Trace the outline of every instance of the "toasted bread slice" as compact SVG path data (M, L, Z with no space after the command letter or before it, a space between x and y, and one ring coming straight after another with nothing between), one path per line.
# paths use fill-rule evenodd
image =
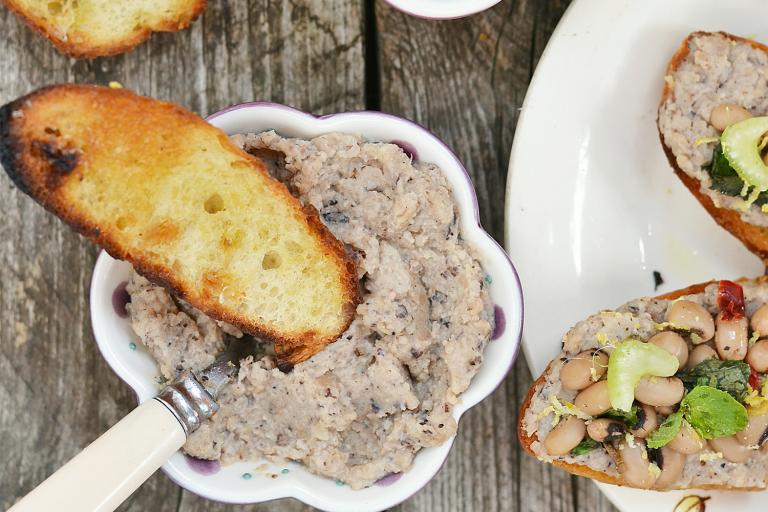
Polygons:
M601 312L574 326L563 338L563 350L548 366L532 385L521 407L518 422L518 436L522 446L529 454L573 474L609 484L633 487L616 468L620 462L615 460L609 450L604 450L606 460L601 462L598 458L569 454L562 456L549 456L543 445L546 436L539 437L539 429L553 418L545 412L549 392L561 393L559 374L564 362L584 350L594 350L603 344L597 339L608 330L620 330L626 335L645 339L663 327L658 321L671 301L684 297L701 303L712 312L712 302L717 302L716 281L694 285L653 298L646 298L630 302L615 311ZM768 485L768 454L764 446L762 450L756 451L750 464L738 464L716 457L712 460L700 460L697 454L690 455L686 466L699 473L696 477L683 473L683 479L656 490L669 490L694 488L749 491L764 490ZM744 288L747 310L753 311L762 304L768 303L768 277L764 276L754 279L742 279L738 281ZM748 479L739 483L739 477ZM710 469L712 476L706 477Z
M154 32L170 32L182 30L189 26L205 8L207 0L134 0L119 2L104 0L2 0L9 8L20 16L27 24L47 38L62 52L77 58L88 58L118 54L129 50L144 41Z
M235 325L248 333L272 339L280 362L295 364L306 359L340 336L350 323L359 297L355 266L340 243L322 223L313 207L303 207L284 185L270 177L261 161L236 147L223 132L176 105L142 97L126 90L80 85L60 85L41 89L0 108L0 162L18 187L78 231L106 249L112 256L131 262L140 274L173 290L180 297L212 317Z
M699 171L711 160L713 142L700 144L704 137L718 136L719 132L709 125L709 116L713 107L719 103L732 103L744 106L755 115L768 115L768 104L764 99L744 98L744 90L762 87L762 91L749 90L749 94L768 97L768 87L765 80L745 83L746 75L756 71L759 76L768 71L768 63L754 59L733 57L733 63L717 44L718 38L727 41L729 46L747 48L768 55L768 47L755 41L722 32L694 32L687 37L669 62L660 102L657 123L660 139L667 158L675 173L719 225L735 236L751 251L768 263L768 214L762 213L756 205L746 209L738 207L738 203L728 197L710 190L709 177ZM696 94L690 107L682 108L675 106L676 87L684 80L691 81ZM688 71L677 79L677 73L686 62L697 60L707 61L699 66L710 74L700 71L693 73ZM681 124L672 118L676 115L688 117L685 129L691 131L692 135L684 138L678 135ZM718 68L718 63L730 65L730 69L723 71ZM747 219L762 219L763 226Z

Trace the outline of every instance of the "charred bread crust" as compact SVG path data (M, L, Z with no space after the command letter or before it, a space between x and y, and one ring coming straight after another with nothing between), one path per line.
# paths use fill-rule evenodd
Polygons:
M207 0L190 0L187 13L180 17L168 18L165 22L153 28L143 27L132 35L124 39L115 41L109 45L94 45L84 41L74 42L70 39L57 36L44 21L31 15L23 9L22 5L16 0L0 0L6 7L20 18L29 27L47 39L61 52L69 56L80 59L87 59L117 55L128 51L145 41L155 32L174 32L186 29L200 16L207 6Z
M131 101L151 102L194 126L204 125L207 130L217 130L194 114L176 105L139 96L129 91L86 85L65 84L41 88L0 108L0 162L11 180L24 192L79 233L105 249L112 257L130 262L136 271L151 281L170 290L176 295L213 318L236 326L245 332L274 342L279 366L286 370L310 357L337 338L352 322L360 296L355 263L342 244L321 221L317 211L311 206L302 206L283 183L270 178L268 182L272 194L279 195L301 212L308 228L319 240L322 253L333 260L339 272L344 298L341 321L343 328L333 337L323 337L313 330L307 330L295 336L288 336L256 321L236 314L211 297L200 299L199 283L185 283L169 268L153 263L146 254L131 251L115 241L110 227L97 225L90 219L87 212L74 208L63 198L57 185L57 179L67 179L67 175L78 172L78 158L59 163L55 156L64 150L52 145L49 149L53 159L46 153L44 158L34 159L32 148L37 141L27 140L22 132L26 109L38 101L59 101L61 96L73 91L78 93L100 95L105 93L128 96ZM268 176L267 171L262 161L234 145L222 131L219 138L224 149L249 160L254 170ZM55 176L57 172L65 174L62 178Z
M530 435L525 431L524 420L526 411L530 408L531 402L536 392L544 385L551 370L552 362L532 384L520 409L517 428L519 441L524 450L530 455L536 457L531 445L538 440L536 433ZM589 478L601 482L621 486L627 486L622 479L595 470L584 465L569 463L553 459L552 464L572 474ZM696 284L655 297L664 300L672 300L689 295L702 293L708 285L716 283L716 280ZM768 276L763 276L753 279L741 278L736 281L742 283L750 282L760 284L768 284ZM726 485L711 485L696 486L700 489L713 490L734 490ZM758 487L739 487L738 491L761 491L765 489ZM661 491L687 489L683 487L679 488L658 489Z
M676 158L671 149L665 142L659 123L659 114L657 114L657 129L661 143L668 161L677 176L717 223L738 239L752 252L761 258L764 262L768 262L768 228L752 225L742 220L739 212L728 208L722 208L715 205L710 197L701 191L701 182L697 179L688 175L678 166ZM666 77L675 72L681 63L688 55L690 51L689 45L692 38L712 34L712 32L697 31L689 35L674 54L667 67ZM748 44L754 48L768 54L768 46L760 43L724 32L716 33L736 43ZM665 81L659 105L659 111L668 98L673 94L673 90L669 83Z

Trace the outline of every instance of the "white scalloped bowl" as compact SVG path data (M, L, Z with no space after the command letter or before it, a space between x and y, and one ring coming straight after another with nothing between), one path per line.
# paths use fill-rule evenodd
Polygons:
M502 0L386 0L384 1L396 9L413 16L428 19L453 19L465 17L481 12L492 7Z
M456 419L491 393L505 377L517 353L521 338L523 310L522 293L517 273L504 251L480 226L476 195L469 177L459 160L444 143L416 124L394 116L375 112L355 112L316 117L285 106L271 103L250 103L231 107L208 117L210 122L229 134L260 131L272 129L285 136L309 138L330 132L357 133L372 141L396 142L418 158L437 164L444 172L453 190L460 212L462 237L474 247L486 273L497 316L497 328L485 351L484 363L453 411ZM452 438L439 446L425 449L418 453L410 470L400 475L393 475L366 489L354 491L348 485L309 473L300 463L277 465L261 460L224 466L194 460L178 452L163 466L163 470L182 487L209 499L230 503L256 503L290 496L323 510L342 512L360 512L381 510L396 505L420 490L438 471L445 460L453 442ZM151 399L159 390L157 365L143 348L120 307L125 299L124 285L128 278L130 266L102 252L97 261L91 282L90 305L94 335L103 356L115 372L136 392L139 402Z

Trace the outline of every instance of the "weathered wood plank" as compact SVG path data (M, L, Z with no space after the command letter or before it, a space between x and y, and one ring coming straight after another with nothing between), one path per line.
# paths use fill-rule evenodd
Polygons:
M274 100L319 113L364 108L361 7L358 1L231 1L210 1L207 13L188 30L178 34L159 34L128 55L90 61L76 61L60 55L7 11L0 7L0 104L45 84L67 81L101 83L116 80L139 92L179 103L205 115L232 103L255 100ZM134 396L103 362L92 339L87 303L88 283L97 251L15 189L4 175L0 179L0 344L0 440L5 462L0 469L0 508L5 509L134 407ZM120 508L127 511L270 510L292 511L309 509L293 500L253 507L230 507L210 502L184 492L162 474L155 475Z
M532 72L549 37L568 4L567 0L551 0L547 2L518 0L503 2L487 12L462 20L439 22L414 19L391 9L381 2L377 4L381 75L382 109L410 118L431 129L455 150L472 176L479 199L482 223L497 239L501 240L504 220L503 209L508 156L518 115ZM612 510L610 505L589 481L570 476L521 453L515 432L518 410L532 380L524 360L520 357L509 377L490 399L468 413L462 421L456 443L448 461L434 481L399 509L416 511L435 510L497 511Z

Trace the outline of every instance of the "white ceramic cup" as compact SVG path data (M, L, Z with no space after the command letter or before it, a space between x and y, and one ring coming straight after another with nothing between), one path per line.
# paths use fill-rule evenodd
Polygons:
M452 19L466 17L480 12L490 8L502 0L384 0L393 7L407 14L417 17L428 19Z

